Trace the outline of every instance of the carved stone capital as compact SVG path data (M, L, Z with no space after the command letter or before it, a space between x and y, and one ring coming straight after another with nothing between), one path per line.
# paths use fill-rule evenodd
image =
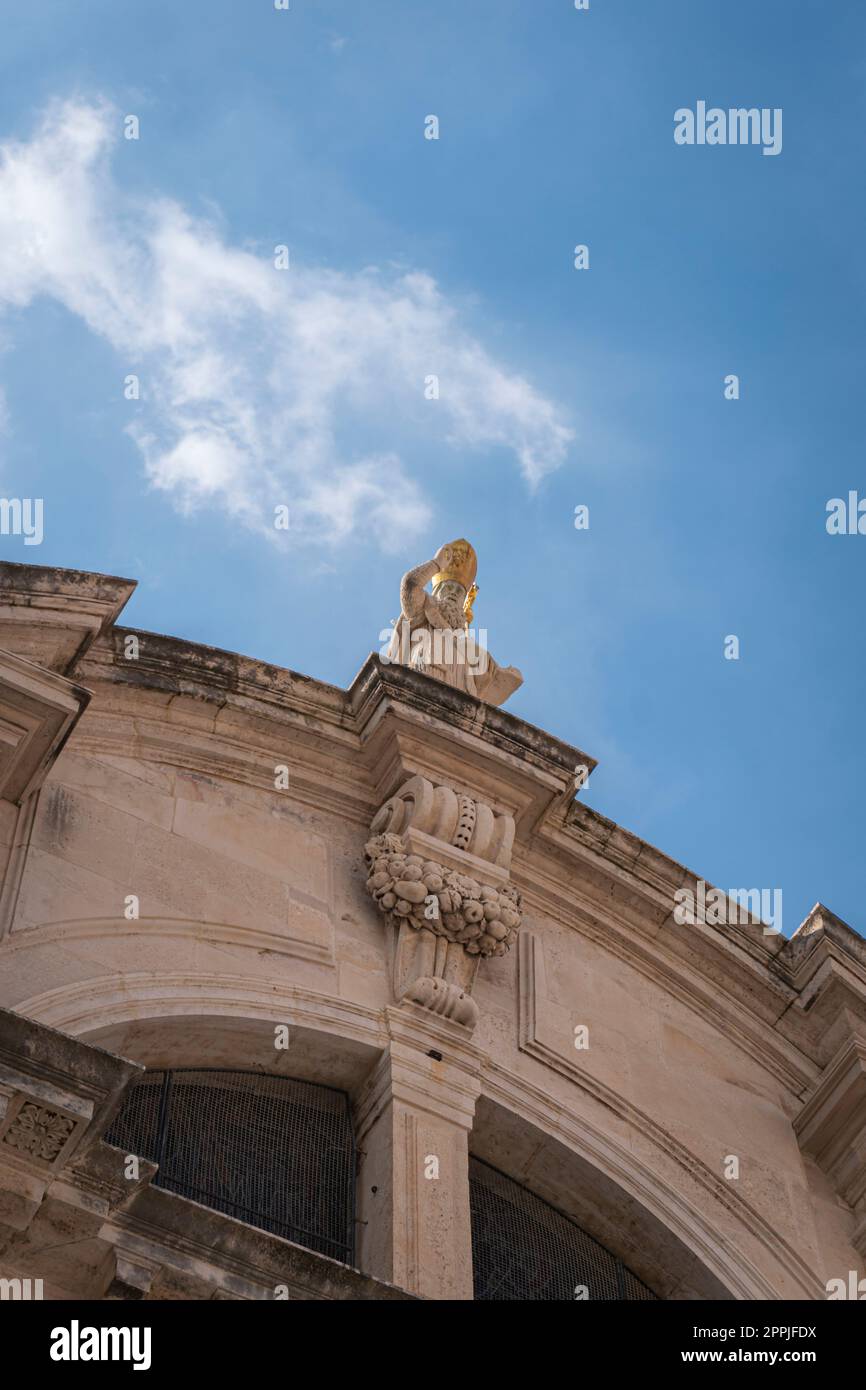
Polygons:
M368 891L398 933L394 967L394 987L397 998L407 998L443 1017L474 1027L479 1014L470 994L479 958L504 955L515 941L521 920L519 893L510 885L508 873L514 833L514 818L478 800L416 775L382 806L371 823L372 836L364 848L369 868Z
M421 845L435 843L435 847L448 863L459 869L472 864L485 869L500 878L507 874L510 865L515 826L512 815L494 809L483 801L453 790L450 786L417 775L410 778L379 810L371 824L373 834L385 832L401 835L407 834Z

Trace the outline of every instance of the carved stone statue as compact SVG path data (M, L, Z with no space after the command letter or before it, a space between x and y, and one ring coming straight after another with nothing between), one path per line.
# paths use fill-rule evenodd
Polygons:
M441 547L435 557L405 574L401 582L401 617L396 621L387 654L389 661L408 665L492 705L501 705L522 683L522 674L516 667L500 667L471 631L472 607L478 589L474 582L477 570L477 556L471 544L463 538ZM428 593L425 586L431 580L433 593Z

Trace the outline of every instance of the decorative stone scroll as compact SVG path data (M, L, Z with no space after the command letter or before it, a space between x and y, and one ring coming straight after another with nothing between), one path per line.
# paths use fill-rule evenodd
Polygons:
M397 931L393 987L398 998L406 998L471 1028L477 1022L478 1010L470 994L480 958L505 955L516 938L521 919L519 895L507 879L515 827L512 817L447 786L416 775L376 813L365 850L370 872L366 888Z

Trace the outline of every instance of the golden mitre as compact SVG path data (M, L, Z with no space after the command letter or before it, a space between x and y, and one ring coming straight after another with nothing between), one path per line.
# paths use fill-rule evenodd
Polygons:
M464 619L467 626L472 622L474 601L478 592L478 587L474 582L477 572L477 556L472 544L462 538L442 547L450 551L450 562L444 569L433 576L432 582L434 589L438 584L448 581L457 582L467 591L463 606Z
M459 539L441 548L450 551L450 562L444 569L433 576L432 582L434 586L447 581L457 582L467 591L472 587L477 573L477 555L472 545L466 539Z

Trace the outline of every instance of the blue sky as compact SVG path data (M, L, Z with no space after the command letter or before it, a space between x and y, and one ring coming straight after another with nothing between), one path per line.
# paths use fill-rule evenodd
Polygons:
M265 0L150 0L147 5L46 0L37 7L3 3L0 99L0 493L45 499L43 545L0 536L4 558L106 571L139 580L124 622L250 654L345 687L396 612L400 573L466 534L480 554L477 618L498 661L519 665L526 681L506 708L599 758L586 800L721 887L782 887L786 933L820 900L861 931L866 927L863 581L866 536L828 537L826 501L865 488L863 364L866 6L785 0L594 0L583 14L568 0L293 0L287 13ZM674 111L697 104L783 108L783 152L674 144ZM291 528L278 536L269 520L275 503L290 506ZM590 270L572 268L575 244L590 246ZM440 400L423 399L425 374L440 376ZM726 374L740 375L740 400L723 399ZM574 530L575 505L590 506L590 530ZM726 634L739 636L740 660L723 659ZM274 246L289 246L290 270L275 270ZM138 115L140 139L122 138L126 115ZM427 115L439 116L440 140L423 139ZM140 378L140 400L123 398L128 373Z

